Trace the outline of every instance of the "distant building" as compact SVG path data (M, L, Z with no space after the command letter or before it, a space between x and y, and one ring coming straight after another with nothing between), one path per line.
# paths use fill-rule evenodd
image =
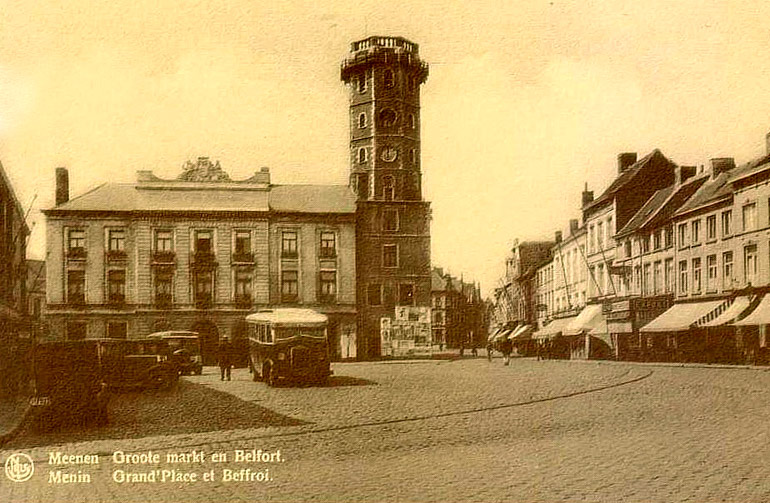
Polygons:
M44 322L45 316L46 294L46 276L45 261L28 259L27 261L27 273L26 284L28 305L27 310L29 316L30 328L34 337L39 338L45 333L47 329Z
M267 167L245 180L231 180L218 164L204 157L186 164L178 179L164 180L140 170L136 184L107 183L70 201L68 191L68 172L63 168L57 169L57 206L44 211L47 221L47 314L51 338L136 337L160 330L185 329L201 333L205 364L214 364L216 343L221 336L230 336L236 346L246 344L244 315L261 308L302 305L328 314L332 356L339 358L355 353L356 303L355 278L355 198L347 186L272 185Z
M488 306L481 297L480 289L476 284L468 283L444 273L443 269L433 267L432 272L432 292L431 290L433 345L442 344L448 348L459 348L463 343L466 348L474 346L479 347L483 346L487 338L489 325L487 312Z

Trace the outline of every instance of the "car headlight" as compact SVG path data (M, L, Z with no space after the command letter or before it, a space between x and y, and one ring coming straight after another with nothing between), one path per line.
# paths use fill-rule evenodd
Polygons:
M286 356L284 352L279 352L278 355L278 360L282 361L286 359Z

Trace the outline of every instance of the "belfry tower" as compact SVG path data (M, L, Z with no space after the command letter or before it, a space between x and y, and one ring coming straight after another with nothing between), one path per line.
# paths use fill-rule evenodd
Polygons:
M374 36L351 43L351 52L341 65L341 78L349 88L350 152L350 185L357 196L357 265L358 349L360 358L371 359L381 357L380 344L381 318L393 318L396 306L430 306L431 292L430 271L430 206L422 199L420 141L420 87L427 79L429 66L419 58L418 45L400 37Z

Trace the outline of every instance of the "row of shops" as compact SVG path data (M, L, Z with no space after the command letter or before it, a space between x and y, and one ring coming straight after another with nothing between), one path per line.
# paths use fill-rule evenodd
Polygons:
M632 298L588 305L575 315L553 319L538 329L528 324L511 324L499 328L490 335L490 342L497 344L506 339L511 341L516 353L523 356L564 359L611 359L631 361L684 362L761 365L770 363L770 351L766 328L770 321L770 291L750 290L736 293L728 298L703 300L673 304L670 295L653 298Z

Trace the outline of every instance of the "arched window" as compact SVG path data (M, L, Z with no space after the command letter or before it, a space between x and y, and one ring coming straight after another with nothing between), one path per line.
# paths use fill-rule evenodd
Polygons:
M389 176L385 176L382 181L383 185L383 200L390 201L394 199L394 182L393 177Z
M358 160L359 164L362 164L366 163L367 159L367 152L366 148L362 147L358 149Z
M389 89L394 87L395 85L395 76L393 71L389 69L385 69L384 74L384 86Z
M383 127L392 127L396 124L397 114L393 109L387 108L382 111L379 115L380 121Z
M364 113L360 113L358 119L358 127L362 129L366 127L367 120L366 119L366 114Z

